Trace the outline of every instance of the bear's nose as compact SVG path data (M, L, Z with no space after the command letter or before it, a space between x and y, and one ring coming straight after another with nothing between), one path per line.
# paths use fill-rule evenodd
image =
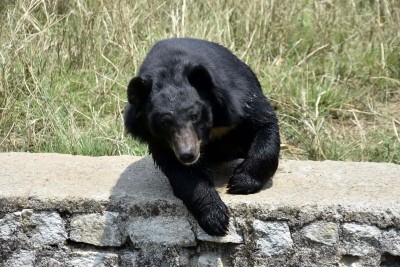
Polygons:
M179 155L180 162L181 161L185 163L189 163L189 164L194 162L196 158L196 155L191 151L186 151L188 152L184 152Z

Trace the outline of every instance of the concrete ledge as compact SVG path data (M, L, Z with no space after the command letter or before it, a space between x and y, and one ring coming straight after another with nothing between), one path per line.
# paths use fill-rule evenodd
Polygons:
M53 154L3 153L0 157L0 266L217 266L389 266L400 262L400 166L395 164L294 161L282 161L275 177L261 192L253 195L241 196L225 194L225 184L236 163L214 166L216 188L231 211L232 217L229 235L223 238L210 237L202 231L180 201L174 197L167 179L155 168L151 159L127 156L109 157L89 157Z

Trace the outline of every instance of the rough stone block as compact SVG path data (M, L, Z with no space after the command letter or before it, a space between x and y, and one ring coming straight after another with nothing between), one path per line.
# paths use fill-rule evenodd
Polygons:
M105 212L102 214L97 213L89 214L82 214L73 216L71 220L70 227L70 238L72 241L85 243L94 245L99 246L121 246L125 242L127 235L123 233L122 229L121 224L118 219L118 212Z
M66 262L66 266L73 267L93 266L100 267L117 267L118 265L118 255L114 253L102 253L98 252L78 251L80 252L75 252L72 254L70 259Z
M190 266L190 254L188 250L187 249L183 249L179 251L178 262L179 262L179 266Z
M303 233L306 238L312 241L323 244L327 245L332 246L336 244L338 239L338 226L336 223L319 221L320 222L315 222L303 228Z
M138 266L137 261L136 263L137 253L129 251L124 251L124 252L120 254L120 260L119 267L134 267Z
M284 254L288 250L292 248L293 244L290 231L287 223L283 222L266 222L258 220L253 221L253 227L255 232L256 238L256 248L261 256L268 256Z
M382 250L396 256L400 256L400 230L390 229L390 230L383 232L381 242Z
M11 240L15 238L16 234L20 229L21 225L20 220L20 214L18 213L13 213L11 214L7 214L3 217L5 218L0 219L0 240L1 242L5 242Z
M41 256L39 260L35 262L35 266L44 267L66 267L65 261L65 257L64 259L55 259L50 257L52 256L43 257Z
M133 266L193 266L188 263L189 259L188 251L178 246L167 246L154 243L149 243L145 244L141 243L143 244L138 245L139 250L137 251L135 264L137 264Z
M190 224L187 218L159 216L158 217L148 218L135 218L130 221L128 227L128 233L133 243L153 244L157 244L170 246L174 246L176 245L185 247L194 246L196 245L195 237Z
M36 253L35 251L21 250L13 253L9 259L6 262L4 266L11 267L22 267L20 266L27 267L34 267L35 265Z
M370 253L376 252L379 245L379 241L381 237L381 230L374 226L364 225L353 223L345 223L342 227L342 246L346 253L351 255L358 256L364 256Z
M200 267L223 267L223 263L222 262L221 257L218 253L206 252L208 253L203 253L203 254L199 256L197 266Z
M34 244L43 245L54 245L59 244L65 241L67 237L67 234L65 228L65 223L57 212L40 212L36 213L31 213L31 223L34 227L33 232L31 239Z
M226 235L222 237L211 236L206 233L199 225L197 225L196 232L197 239L202 241L206 241L220 243L230 243L239 244L243 243L243 237L237 233L236 227L234 225L233 220L230 220L228 231L227 235Z
M339 267L363 267L363 265L361 261L360 263L360 258L356 256L347 255L343 255L340 260L338 266Z

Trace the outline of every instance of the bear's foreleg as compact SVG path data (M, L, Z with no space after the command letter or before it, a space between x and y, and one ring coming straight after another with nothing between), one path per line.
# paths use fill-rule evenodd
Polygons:
M187 166L182 165L175 157L175 155L167 150L161 151L159 149L151 151L154 160L156 164L168 178L173 190L175 196L182 200L185 205L194 216L205 232L213 236L221 236L225 235L228 229L229 219L229 214L228 209L219 196L213 185L212 176L211 172L203 163L199 162L193 165Z
M271 124L263 127L259 130L256 133L248 151L242 163L237 166L228 184L228 192L234 194L250 194L259 191L263 186L275 173L277 169L280 147L279 129L277 124Z

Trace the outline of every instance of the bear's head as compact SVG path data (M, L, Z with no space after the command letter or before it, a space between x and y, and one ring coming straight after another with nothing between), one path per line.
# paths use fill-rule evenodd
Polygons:
M139 127L146 127L146 132L150 134L153 138L142 138L148 140L155 140L170 148L174 153L177 159L184 165L190 165L196 163L200 156L200 152L201 144L207 142L213 122L212 107L212 97L213 83L211 77L206 69L201 66L196 66L185 70L183 74L177 76L171 73L167 70L155 70L149 75L143 75L135 77L130 81L127 91L128 101L131 106L135 107L136 115L145 123Z

